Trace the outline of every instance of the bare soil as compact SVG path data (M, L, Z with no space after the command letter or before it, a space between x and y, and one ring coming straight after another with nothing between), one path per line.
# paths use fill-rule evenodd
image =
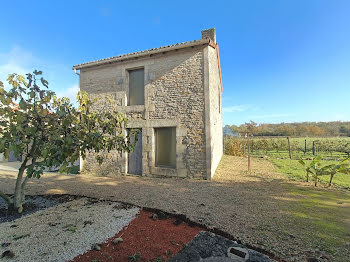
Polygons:
M104 243L100 245L101 249L99 251L95 250L91 250L73 259L72 262L81 262L92 261L107 262L111 261L122 262L133 261L132 256L139 261L166 261L175 255L201 231L206 229L195 226L190 226L184 222L173 218L161 219L155 218L153 213L141 210L139 216L130 223L125 229L121 231L115 236L110 238ZM114 244L113 240L120 237L124 240L122 242Z

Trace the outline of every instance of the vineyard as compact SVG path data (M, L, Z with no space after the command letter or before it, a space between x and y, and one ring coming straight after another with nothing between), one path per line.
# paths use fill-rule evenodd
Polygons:
M301 159L299 158L310 159L319 154L325 160L340 160L349 157L350 153L350 137L341 137L323 138L309 137L303 138L299 137L295 138L279 137L250 137L250 149L251 155L259 157L266 156L272 158L286 159L291 157L291 159ZM225 136L224 142L225 154L236 156L246 156L248 152L248 139L244 137L229 137Z

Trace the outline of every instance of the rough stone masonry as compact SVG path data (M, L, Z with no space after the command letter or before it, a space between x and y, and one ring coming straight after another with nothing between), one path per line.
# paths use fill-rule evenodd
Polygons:
M221 158L223 151L222 114L222 84L218 45L216 41L215 29L202 30L202 39L152 49L80 64L73 67L75 71L80 69L80 90L85 91L92 97L100 97L95 106L95 110L108 110L108 104L104 102L106 96L111 96L114 102L112 106L122 113L126 114L128 120L128 128L139 128L142 132L139 157L140 161L141 175L150 176L165 176L204 179L211 179ZM100 167L94 159L94 152L89 152L87 159L82 163L82 168L100 174L128 174L132 161L126 153L109 152L107 159ZM175 128L176 138L175 144L176 154L176 165L170 166L157 165L157 144L156 129L169 127ZM130 72L135 69L143 69L144 99L143 104L130 105L130 77Z

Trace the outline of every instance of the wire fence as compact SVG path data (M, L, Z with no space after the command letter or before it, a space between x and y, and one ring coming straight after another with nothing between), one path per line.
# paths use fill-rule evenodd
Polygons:
M250 137L250 152L252 156L261 157L283 158L298 159L302 158L306 159L315 157L317 155L321 155L324 160L340 160L349 157L350 153L350 137L319 138L291 137ZM224 146L225 154L236 156L247 156L248 152L248 139L245 137L230 137L226 136L224 139Z

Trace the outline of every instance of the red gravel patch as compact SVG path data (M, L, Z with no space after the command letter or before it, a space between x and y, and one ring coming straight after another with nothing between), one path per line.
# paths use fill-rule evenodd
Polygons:
M190 226L186 223L174 218L164 219L165 220L157 219L155 220L149 217L154 213L141 210L139 216L132 221L129 225L115 236L109 239L101 245L101 251L92 250L88 251L82 255L76 257L71 261L76 262L81 262L94 261L98 262L111 261L165 261L177 254L189 242L201 231L206 230L196 226L194 227ZM121 236L123 238L123 242L115 244L111 241L116 238ZM135 259L139 256L138 260L133 260L128 257L135 255Z

